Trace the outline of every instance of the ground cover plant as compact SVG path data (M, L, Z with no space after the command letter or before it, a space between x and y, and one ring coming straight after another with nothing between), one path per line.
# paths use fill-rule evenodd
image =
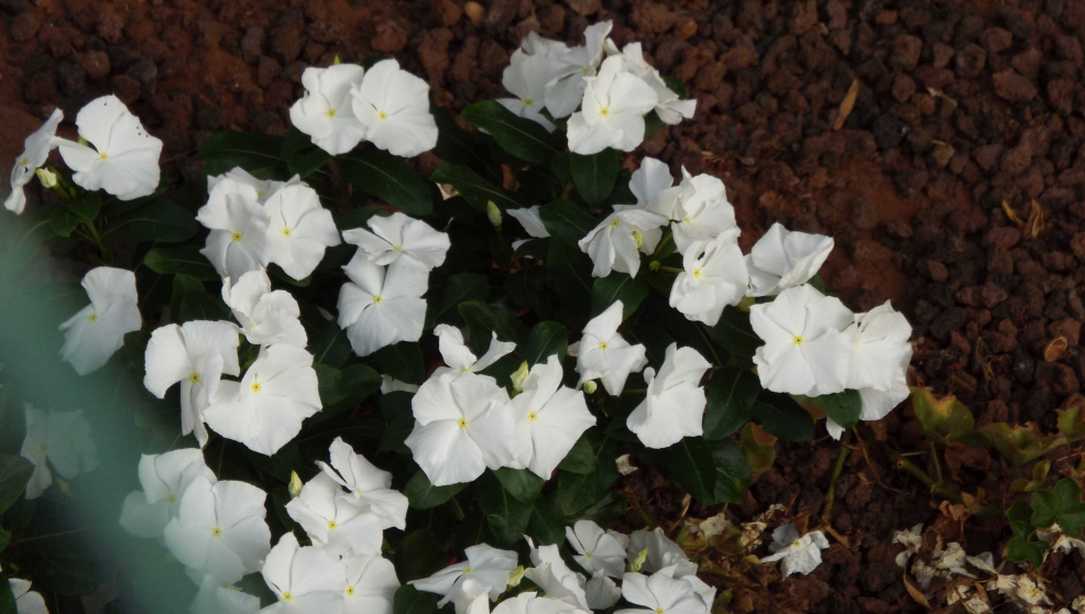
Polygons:
M160 444L138 462L138 490L126 494L115 523L171 555L157 571L184 568L193 581L177 608L312 611L424 611L447 604L458 611L706 610L729 608L732 598L697 580L698 563L716 564L720 542L734 540L745 564L779 562L783 575L811 573L832 539L846 543L830 524L777 509L738 530L726 511L668 539L648 514L631 523L636 496L614 489L621 474L658 471L689 495L683 505L700 510L745 501L751 481L772 467L776 440L807 442L820 427L839 439L861 420L879 420L908 395L911 326L888 303L857 315L831 296L816 273L835 245L829 237L773 227L744 255L724 183L708 174L680 174L650 157L628 156L652 130L694 114L696 107L642 60L639 46L613 44L605 22L588 28L579 47L528 36L506 72L510 98L470 105L458 118L429 110L424 83L389 60L308 68L286 137L233 133L215 134L201 150L208 186L169 186L158 193L158 144L116 98L95 99L75 119L81 140L57 139L63 162L35 174L51 193L33 231L13 235L20 244L40 232L73 239L66 247L97 264L82 281L90 304L62 318L63 358L80 375L111 372L143 383L112 417ZM32 461L28 500L48 492L53 472L62 493L98 466L94 421L84 414L27 407L23 455ZM1081 494L1072 480L1052 481L1043 465L1032 471L1031 497L1008 512L1015 531L1006 558L1042 565L1048 546L1072 551ZM1009 424L968 438L967 429L942 425L943 401L915 409L934 442L991 447L1011 457L1033 441ZM1045 589L1027 576L1004 575L978 556L989 590L1026 602ZM948 500L978 514L941 474L938 448L932 448L933 478L903 455L897 463ZM25 185L40 157L30 142L13 175L13 196ZM932 563L944 579L980 576L946 560L939 541ZM1044 454L1077 440L1070 413L1044 448ZM442 162L427 175L399 159L433 149ZM40 266L31 250L11 272L13 282ZM975 600L973 585L954 585L946 599ZM125 262L162 291L148 298ZM573 572L556 547L565 539L576 562L585 573ZM919 555L913 531L897 534L907 553ZM924 591L930 584L917 555L911 569ZM840 448L824 519L848 448ZM611 565L590 563L598 548L611 548ZM75 384L58 395L84 399L85 386ZM772 546L760 546L760 532L774 526ZM11 584L21 600L34 599L21 584ZM31 515L34 504L23 501L15 516ZM204 204L193 214L184 203L194 197ZM33 313L31 296L12 301ZM94 134L101 122L120 129Z

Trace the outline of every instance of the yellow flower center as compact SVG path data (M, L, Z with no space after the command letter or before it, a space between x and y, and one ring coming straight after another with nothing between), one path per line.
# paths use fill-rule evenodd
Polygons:
M393 244L392 249L396 252L401 252L403 251L403 247L402 245L397 243L398 244Z
M529 422L533 422L537 421L539 417L537 412L534 410L530 410L527 415L527 418Z
M692 277L696 280L700 280L703 275L703 269L700 267L695 267L691 273Z
M381 295L374 295L372 301L374 304L378 304L382 303L384 299Z
M21 158L17 161L17 165L20 166L26 167L30 166L30 161L28 158L24 157L22 158Z
M797 335L793 337L793 344L796 346L801 346L804 341L804 340L803 336L799 335Z
M97 314L93 312L91 312L88 316L88 320L91 322L96 322L98 318Z
M291 229L287 227L285 227L281 230L281 234L285 237L287 237L291 236Z
M615 218L610 222L609 226L612 228L616 228L620 226L621 225L621 221L619 218Z
M109 156L107 152L104 151L100 151L102 152L99 152L99 159L103 161L108 160Z
M457 420L457 426L461 429L465 430L468 426L468 421L464 418L462 417Z
M522 99L522 104L525 108L527 107L531 107L534 103L535 102L531 97Z
M469 566L468 566L464 568L463 573L465 575L473 573L473 568Z
M600 116L605 117L609 116L609 108L608 106L604 106L600 108L599 112Z
M336 115L337 111L334 107L330 107L325 113L325 115L329 118L334 118Z
M665 610L662 608L656 608L655 610L655 614L665 614Z
M235 242L240 241L243 237L242 233L237 231L233 231L231 234L231 240Z
M349 597L355 596L354 595L355 591L355 587L352 585L348 585L345 590L345 594Z
M287 591L282 594L282 600L286 602L290 602L293 601L293 596L291 592Z
M262 390L262 384L259 382L253 382L250 386L251 391L254 393L260 393Z
M167 502L170 504L175 504L177 503L177 499L176 495L172 494L170 494L167 498Z
M215 527L211 529L211 533L212 537L217 538L221 537L222 535L222 529L218 527Z
M200 374L196 372L192 372L189 377L189 381L193 384L199 384L201 380Z
M605 341L600 341L597 347L598 349L603 350L607 350L609 344Z
M378 111L377 116L379 120L386 120L388 116L385 112L382 111Z
M329 520L327 523L327 527L329 530L333 530L337 528L337 522L334 520Z

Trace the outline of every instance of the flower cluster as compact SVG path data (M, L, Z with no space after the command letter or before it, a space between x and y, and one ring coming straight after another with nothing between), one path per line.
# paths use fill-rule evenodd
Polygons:
M637 531L630 535L604 529L591 520L580 520L565 530L567 543L574 553L572 558L584 573L571 569L557 544L537 546L527 537L531 567L519 566L516 551L498 549L484 543L465 549L466 561L449 566L428 577L410 582L417 589L441 595L440 607L451 602L457 614L491 614L490 603L499 601L492 614L512 614L541 612L559 614L581 614L613 608L623 599L632 607L616 610L628 614L671 612L686 614L710 614L717 590L697 578L697 565L689 560L678 545L666 537L661 528ZM526 591L501 599L508 589L518 587L526 578L539 591Z
M497 101L514 114L531 120L550 130L555 129L555 122L567 118L568 145L572 152L585 155L597 153L609 147L632 152L644 139L646 128L645 116L652 111L666 124L676 124L693 116L696 100L682 100L666 83L657 71L645 61L640 43L631 43L620 49L608 36L612 27L610 20L589 26L584 32L585 44L573 47L531 33L514 53L502 77L503 87L516 98L502 98Z
M265 506L267 495L262 489L245 482L218 479L205 462L201 449L178 449L158 455L143 455L139 464L140 491L134 491L124 500L120 525L138 538L161 539L172 554L185 566L200 589L193 607L195 611L258 612L260 600L233 587L246 575L259 572L279 600L262 611L370 613L391 611L392 598L399 585L393 565L380 556L384 529L405 526L407 497L390 488L391 474L377 468L338 437L329 447L330 462L316 461L318 473L301 487L299 494L285 506L285 512L303 528L311 544L302 546L292 533L285 533L272 548Z

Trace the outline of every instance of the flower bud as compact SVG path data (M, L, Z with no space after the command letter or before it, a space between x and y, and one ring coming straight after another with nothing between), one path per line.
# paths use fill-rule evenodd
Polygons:
M337 65L342 63L342 59L338 53L337 53L333 56L332 65Z
M598 387L594 380L589 380L583 383L582 388L584 392L590 395L595 393Z
M514 391L519 394L523 389L523 385L529 374L529 366L527 361L523 361L517 370L510 375L510 380Z
M502 225L502 213L496 204L492 201L487 201L486 212L488 218L490 222L496 229L500 229Z
M58 184L58 178L56 173L44 167L36 170L35 173L42 186L47 189L54 189Z
M512 571L512 572L509 578L508 587L513 588L517 587L520 583L524 577L526 572L526 568L522 564Z
M290 479L288 488L291 498L297 497L301 492L303 484L299 476L295 471L291 471Z
M662 265L662 262L658 260L653 260L649 262L649 269L653 272L659 271Z
M639 573L643 567L648 557L648 549L644 547L629 563L629 571L635 573Z

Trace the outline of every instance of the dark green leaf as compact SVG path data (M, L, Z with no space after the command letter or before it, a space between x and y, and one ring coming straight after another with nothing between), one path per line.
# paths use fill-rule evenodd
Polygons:
M433 508L443 504L465 488L468 484L458 484L438 487L432 484L424 472L420 470L409 480L403 493L407 496L411 508L423 510Z
M373 369L368 366L360 364L354 364L341 369L318 363L314 367L318 376L320 398L325 411L342 403L348 403L355 405L375 392L380 386L380 375Z
M473 104L464 109L463 114L466 119L489 133L503 150L522 160L538 164L543 164L558 151L553 144L551 135L537 123L517 116L495 101L489 100Z
M595 470L597 461L593 447L588 435L586 434L579 438L573 447L560 464L558 468L562 471L583 475L589 474Z
M7 549L11 541L11 533L5 529L0 528L0 553Z
M704 437L709 440L720 440L736 432L752 417L755 404L762 390L757 376L746 370L731 368L725 368L715 373L707 387L707 404L703 422L704 428Z
M68 238L81 223L92 222L96 219L101 208L101 199L96 195L86 195L75 201L60 203L49 211L49 228L57 237Z
M433 204L437 196L436 187L401 159L379 150L367 147L340 158L344 175L355 190L380 199L412 216L419 217L429 215L433 209Z
M528 526L528 533L540 544L560 544L565 538L565 524L562 520L560 513L552 500L548 499L539 501L534 507Z
M10 508L24 493L35 466L21 456L11 455L0 455L0 515Z
M173 277L171 301L171 305L178 321L229 319L230 315L221 297L210 294L201 280L186 274L177 274Z
M338 326L334 319L329 321L320 320L320 324L316 328L316 332L310 337L310 348L313 353L315 362L335 367L339 367L348 361L352 353L345 331ZM307 326L308 330L313 331L312 327Z
M612 192L620 170L621 157L617 150L607 149L599 153L588 156L570 154L570 167L573 180L579 194L588 204L598 204L605 200Z
M433 311L433 322L439 322L446 313L463 302L472 300L483 301L487 300L489 295L489 281L485 275L474 273L459 273L448 277L444 292L441 300Z
M547 230L552 236L571 244L571 249L578 250L576 243L585 236L599 223L584 207L567 200L558 200L541 206L539 210L540 216Z
M716 478L714 494L714 503L727 502L737 503L742 501L751 481L751 470L741 449L734 441L728 440L718 444L712 452L716 473Z
M410 457L411 453L404 443L412 430L414 425L411 402L412 394L407 392L392 392L380 395L379 400L380 411L385 421L385 426L382 431L378 450L382 452L391 452Z
M527 207L496 185L479 175L469 167L442 162L433 173L431 177L432 181L444 184L449 184L456 188L457 192L477 209L484 211L488 202L493 202L501 209Z
M394 597L393 614L432 614L437 611L437 603L439 596L431 593L421 592L416 589L410 584L403 584L396 592Z
M564 517L572 517L604 500L609 494L610 488L619 477L613 459L617 457L617 446L613 440L604 439L600 442L592 444L592 457L594 461L595 469L587 474L580 474L558 471L557 489L554 500Z
M752 365L752 358L757 347L763 343L750 326L748 313L731 306L725 308L719 321L715 326L708 330L709 335L718 347L725 349L733 358L734 366L741 367Z
M568 336L568 331L564 325L558 322L550 321L543 321L534 326L520 353L527 362L529 366L546 362L549 356L557 354L559 361L564 360L567 352Z
M145 205L110 220L108 226L102 233L103 240L113 234L132 244L144 242L165 243L174 243L184 241L195 235L199 228L193 211L166 199L155 199Z
M7 577L0 577L0 614L17 614L17 609L15 599Z
M1031 525L1036 528L1046 528L1057 523L1066 534L1076 536L1085 526L1085 504L1081 500L1081 491L1075 482L1068 478L1062 478L1048 491L1038 491L1033 493L1031 498L1032 512Z
M493 472L502 486L512 497L524 502L534 501L539 495L546 482L527 469L516 469L502 468Z
M295 128L291 128L282 142L280 155L285 162L290 173L295 174L304 179L320 169L332 156L312 142L311 137L302 133Z
M1012 561L1019 562L1029 562L1038 567L1043 563L1043 556L1047 549L1046 544L1036 541L1024 536L1014 536L1007 542L1006 547L1007 558Z
M709 505L715 501L716 479L716 469L711 450L702 438L685 438L676 444L657 452L653 455L657 460L657 465L682 488L702 504Z
M592 314L597 315L609 307L617 300L621 300L623 305L623 320L629 318L637 309L649 293L649 288L641 281L622 273L614 273L604 278L596 278L593 284L592 295Z
M851 426L858 422L862 406L862 400L857 390L845 390L845 391L837 393L808 398L809 402L819 408L830 418L839 425L846 428Z
M809 414L796 404L794 400L787 396L774 393L763 393L753 408L753 417L759 423L770 433L787 441L807 441L813 438L814 426Z
M404 382L418 384L422 382L425 370L421 348L417 343L401 342L381 349L372 355L371 359L380 374L387 375Z
M208 137L200 147L200 155L204 163L203 171L208 175L218 175L223 174L235 167L240 167L258 177L267 178L286 173L279 157L282 145L282 138L262 134L237 132L217 132Z
M567 322L583 317L590 309L589 303L592 290L591 264L587 257L580 253L576 246L557 239L549 239L545 263L546 269L546 283L552 294L553 303L560 319Z
M163 275L172 274L185 274L203 280L212 281L220 279L210 262L198 251L192 247L185 246L181 247L155 247L148 251L144 257L143 262L148 268L155 272Z
M531 504L521 502L510 495L496 478L487 477L479 481L479 488L481 492L479 503L491 531L499 543L511 545L521 541L531 517L532 508Z
M465 301L458 306L458 311L470 330L472 344L481 339L488 345L491 337L490 332L495 332L500 341L519 341L522 337L522 324L509 310L501 306L489 304L478 301Z
M480 133L470 133L461 128L447 110L443 108L436 108L432 110L439 130L438 142L433 152L443 161L470 167L480 172L484 172L496 170L496 165L491 162L486 154L488 148Z

